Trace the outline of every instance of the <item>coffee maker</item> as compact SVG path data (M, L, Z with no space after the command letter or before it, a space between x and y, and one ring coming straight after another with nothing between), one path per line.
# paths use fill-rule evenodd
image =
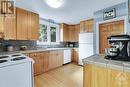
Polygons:
M130 61L129 51L128 47L130 40L130 36L128 35L114 35L112 36L111 36L107 38L109 43L111 47L112 48L107 48L106 50L106 54L105 58L108 59L114 60L125 61Z

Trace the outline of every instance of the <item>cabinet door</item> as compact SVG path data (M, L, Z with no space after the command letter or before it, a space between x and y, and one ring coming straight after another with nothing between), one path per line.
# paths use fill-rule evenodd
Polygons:
M49 70L49 52L43 52L42 51L41 56L43 59L43 61L42 72L45 72Z
M63 57L63 51L57 51L57 55L58 53L57 58L58 62L57 60L57 66L62 66L63 64L63 59L64 55Z
M53 69L57 67L57 51L50 51L49 62L49 69Z
M84 82L83 87L92 87L91 82L92 84L92 65L86 64L85 63L83 70L84 70L83 74L84 72L84 81L83 79Z
M69 41L71 42L75 42L75 26L73 25L69 25Z
M6 17L4 21L4 37L5 35L4 39L9 39L16 40L16 17L15 16L13 17Z
M61 35L60 39L61 37L61 41L67 42L68 40L69 42L69 34L68 25L63 23L60 25L61 31L60 29Z
M32 53L31 55L30 53L30 58L31 58L35 61L34 66L34 74L37 75L44 73L43 72L43 58L42 58L40 53Z
M111 72L111 79L109 79L109 80L110 83L108 84L112 84L108 87L122 87L122 81L123 79L121 78L125 78L123 76L123 72L116 70L111 70L110 74Z
M108 77L107 76L108 72L107 74L107 68L102 67L94 65L92 67L92 80L91 78L92 82L92 87L107 87L108 81Z
M23 9L18 8L16 9L17 17L17 40L27 40L28 38L28 11L23 10Z
M85 29L84 30L85 25L84 21L81 21L80 24L80 33L83 33Z
M38 40L39 24L39 15L35 13L29 12L28 13L28 22L29 20L28 24L29 22L28 27L28 39L31 40Z
M80 25L78 24L76 25L75 26L75 41L78 42L79 40L80 27Z
M0 15L0 38L4 38L4 29L3 31L4 25L4 17L1 17Z
M124 72L123 74L122 87L130 87L130 72Z
M73 62L78 63L79 56L78 55L78 49L73 49L73 56L72 60Z

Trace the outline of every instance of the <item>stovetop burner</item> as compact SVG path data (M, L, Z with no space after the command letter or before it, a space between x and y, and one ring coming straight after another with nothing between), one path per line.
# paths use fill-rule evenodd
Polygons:
M0 60L0 63L3 63L9 61L7 60Z
M16 58L10 60L12 61L16 61L26 59L26 57L18 57Z
M0 59L8 58L10 56L0 56Z
M10 56L13 57L21 56L22 55L17 54L15 55Z

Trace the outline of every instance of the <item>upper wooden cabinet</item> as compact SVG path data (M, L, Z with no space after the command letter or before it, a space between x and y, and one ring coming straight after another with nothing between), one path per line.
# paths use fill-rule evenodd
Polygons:
M10 40L8 39L15 40L36 40L38 39L39 23L39 15L35 13L31 12L25 10L20 8L16 8L16 14L13 16L9 16L3 17L5 16L0 16L0 38Z
M4 39L9 39L16 40L16 17L6 17L4 20Z
M81 21L80 24L80 33L89 32L93 32L94 26L94 19L88 19L90 20Z
M31 40L38 40L39 24L39 15L35 13L29 12L28 15L29 19L27 20L29 21L28 24L29 22L28 29L28 39Z
M60 38L62 42L66 42L69 41L69 36L68 25L63 23L60 25Z
M20 40L37 40L38 38L39 24L39 15L35 13L30 12L19 8L17 8L17 39Z
M29 20L28 15L28 11L18 8L17 9L16 11L17 15L17 39L22 40L27 40L28 38L28 23L29 25L28 21L29 22L28 18Z
M0 38L7 39L5 40L11 39L16 40L16 17L15 16L11 16L7 17L1 16L0 19Z
M78 42L78 39L80 38L78 38L80 30L80 25L76 24L78 25L73 25L61 24L61 41L66 42Z

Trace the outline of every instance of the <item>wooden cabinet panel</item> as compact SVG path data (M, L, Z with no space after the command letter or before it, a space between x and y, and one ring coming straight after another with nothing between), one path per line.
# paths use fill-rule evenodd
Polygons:
M28 39L31 40L38 40L39 24L39 15L35 13L29 12L28 13L28 24L29 22L28 27Z
M49 62L49 69L53 69L57 67L57 51L50 51Z
M63 65L63 52L61 51L50 51L49 62L49 68L52 69L56 68Z
M73 62L78 63L79 57L78 52L78 48L74 48L72 51L72 56L73 54L72 61Z
M31 58L35 61L34 66L34 75L38 75L43 73L43 58L42 58L40 53L32 53L28 56Z
M16 15L12 16L6 17L1 16L0 19L0 38L5 39L9 40L8 39L14 40L18 39L16 40L37 40L38 38L39 22L39 15L35 13L31 12L25 10L20 8L16 8Z
M79 37L80 25L73 25L61 24L61 41L68 42L78 42L79 38L77 37Z
M83 79L84 77L83 84L84 82L83 87L93 87L91 85L92 81L91 83L92 79L91 80L92 72L92 65L86 64L85 63L84 67L83 71L84 70L83 74L84 72L84 76Z
M100 45L100 54L104 54L105 52L105 48L109 48L110 46L108 42L107 37L111 36L112 35L117 35L125 33L124 32L124 21L120 20L122 21L117 21L103 24L99 25L99 32L100 36L99 34L100 43L99 41Z
M94 19L88 19L90 20L81 21L80 24L80 33L91 32L93 32L94 26Z
M128 72L124 70L123 69L119 71L120 70L109 69L111 68L98 66L97 65L85 64L84 67L84 87L129 87L130 85L130 72Z
M43 57L43 61L42 72L47 72L49 69L49 52L42 52L40 53L41 57L42 59Z
M39 15L35 13L24 10L23 9L17 8L17 39L20 40L37 40L38 38L39 24Z
M63 56L64 52L65 51L58 51L57 59L58 61L57 60L57 65L58 67L63 65L64 54Z
M122 83L122 87L130 87L130 73L126 72L122 74L124 75L123 76L124 78Z
M69 36L68 25L63 23L60 25L60 30L61 28L60 33L61 31L60 35L61 33L60 37L61 41L65 42L69 41Z
M80 27L80 24L77 24L75 27L75 41L78 42L79 40Z
M122 79L121 81L123 73L123 72L118 71L114 70L111 70L111 76L110 83L112 87L122 87Z
M16 40L16 17L15 16L13 17L5 17L4 24L4 39L9 39Z
M82 21L80 23L80 33L83 33L85 31L85 27L84 29L85 25L85 23L86 22Z
M4 17L0 17L0 38L4 38L3 30L4 26L3 27L4 23Z
M17 39L20 40L27 40L28 38L28 21L29 23L28 18L28 11L23 10L23 9L18 8L16 9L17 13Z
M63 51L48 51L46 52L32 53L29 54L29 57L33 59L35 61L34 66L34 74L37 75L41 74L50 70L58 67L63 65Z

